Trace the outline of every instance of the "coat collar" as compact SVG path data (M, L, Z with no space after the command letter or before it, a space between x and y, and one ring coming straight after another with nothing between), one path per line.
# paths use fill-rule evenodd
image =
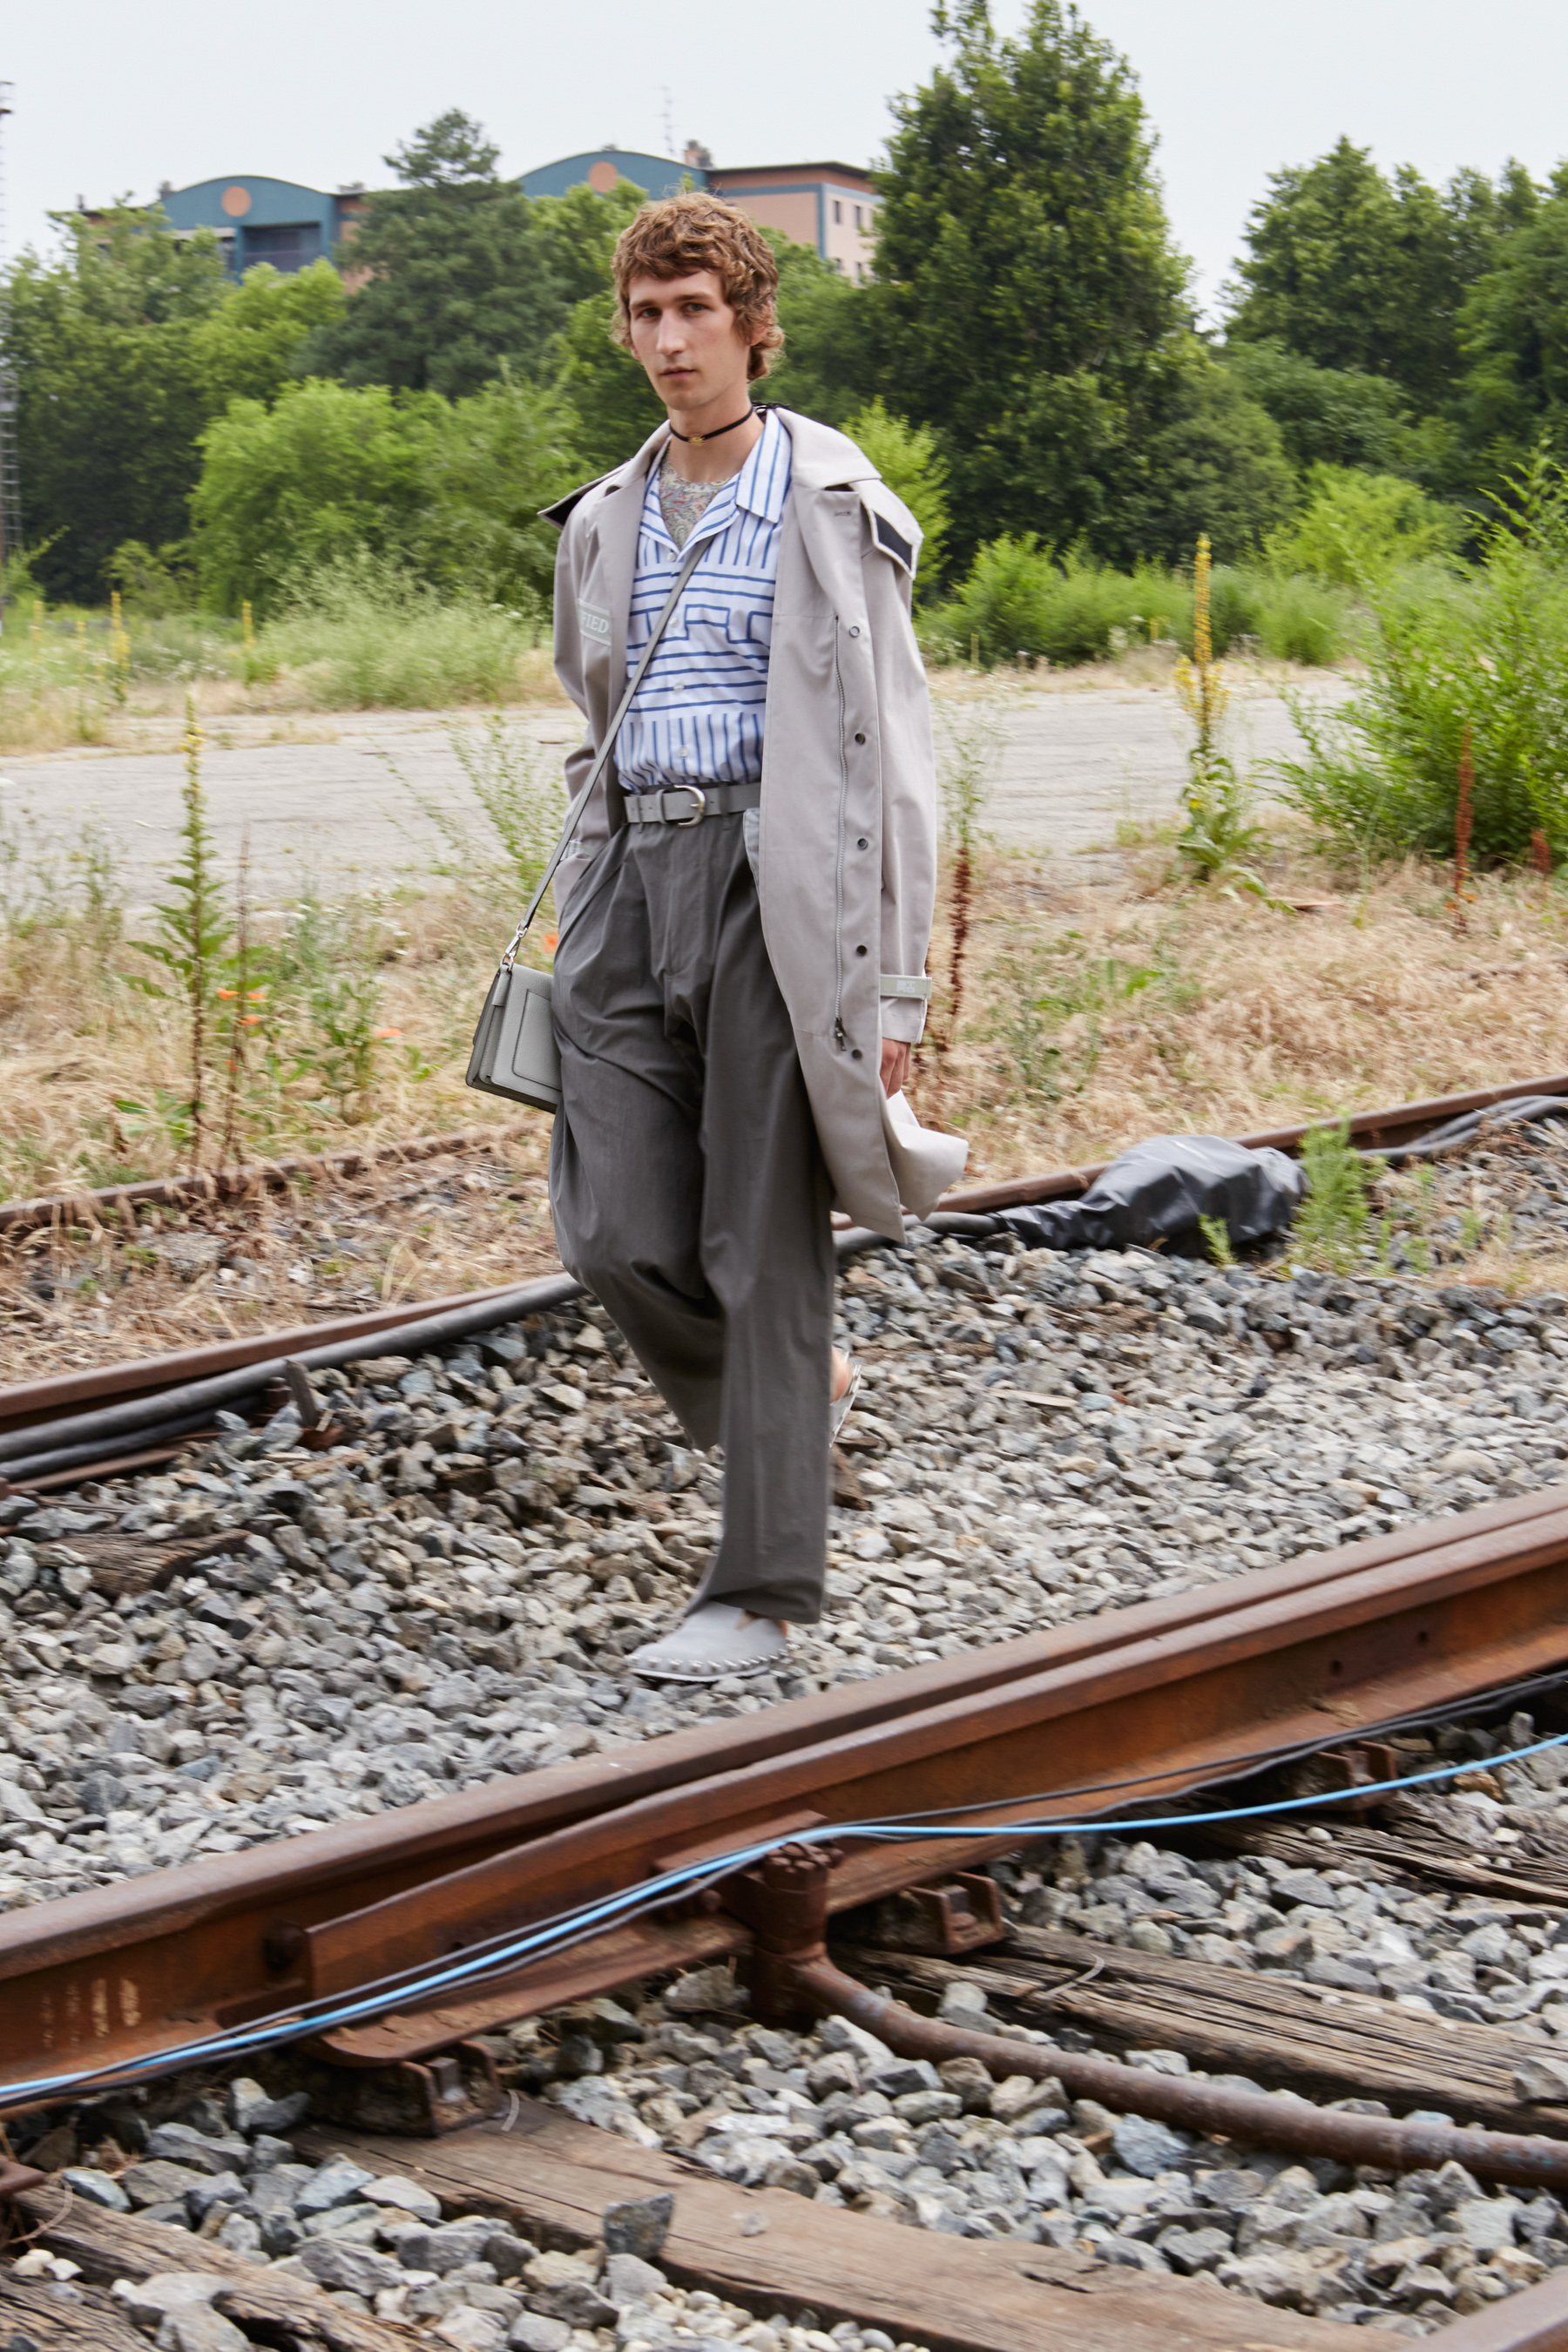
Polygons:
M824 489L880 479L879 470L851 439L830 427L780 404L771 409L791 438L791 488ZM576 505L596 491L601 513L616 492L645 484L653 462L662 452L669 437L668 423L661 423L629 460L604 476L580 486L541 512L543 519L563 527ZM640 499L632 502L640 509Z

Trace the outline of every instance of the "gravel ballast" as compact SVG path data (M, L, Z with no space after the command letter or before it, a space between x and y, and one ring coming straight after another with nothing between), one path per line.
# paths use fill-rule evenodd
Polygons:
M864 1365L863 1400L847 1426L824 1623L796 1632L787 1673L700 1692L647 1687L626 1674L625 1654L668 1624L696 1580L715 1529L716 1465L692 1454L597 1307L578 1304L426 1360L377 1360L320 1383L342 1439L312 1452L288 1412L260 1432L237 1425L174 1470L0 1506L0 1903L12 1907L392 1808L1121 1606L1545 1485L1561 1477L1568 1301L1390 1276L1216 1267L1143 1252L1011 1255L921 1230L844 1269L841 1334ZM776 2184L935 2230L1033 2237L1152 2271L1199 2272L1265 2301L1421 2334L1568 2261L1561 2209L1550 2196L1486 2190L1453 2168L1397 2180L1192 2144L1163 2126L889 2058L835 2023L805 2039L749 2025L721 1989L698 1986L567 2032L524 2025L507 2042L519 2080L590 2123L686 2152L731 2180ZM1415 2009L1507 2024L1550 2054L1568 2025L1568 1951L1560 1914L1255 1859L1205 1863L1113 1835L1083 1841L1007 1881L1020 1916L1154 1950L1378 1991ZM1419 1801L1481 1853L1508 1857L1563 1840L1556 1757L1488 1770L1501 1733L1466 1734L1479 1769L1463 1791ZM417 2315L472 2352L535 2340L516 2327L550 2315L484 2303ZM711 2336L769 2346L752 2315L700 2315ZM620 2316L561 2343L629 2344ZM385 2219L363 2214L367 2247L398 2260ZM853 2330L783 2344L882 2347ZM680 2341L679 2301L647 2342ZM1152 2052L1136 2062L1179 2073L1180 2053Z
M848 1424L856 1498L835 1507L826 1618L796 1632L787 1672L706 1690L647 1686L626 1674L625 1654L671 1622L696 1581L716 1528L717 1466L690 1452L596 1306L574 1306L427 1360L382 1359L321 1382L343 1441L326 1453L304 1450L291 1408L259 1433L241 1427L172 1470L0 1505L0 1905L23 1904L406 1803L1124 1605L1552 1482L1564 1454L1565 1302L1376 1277L1280 1276L1132 1253L1008 1257L922 1234L850 1263L841 1287L845 1336L864 1364L863 1400Z

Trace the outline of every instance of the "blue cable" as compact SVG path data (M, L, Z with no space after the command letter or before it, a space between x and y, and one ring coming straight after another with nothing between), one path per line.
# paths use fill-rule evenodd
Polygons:
M342 2028L402 2007L416 2005L567 1948L605 1927L662 1907L678 1895L710 1885L787 1844L836 1843L847 1839L912 1843L944 1836L1031 1839L1073 1835L1097 1825L1122 1831L1158 1831L1259 1819L1322 1806L1327 1791L1251 1805L1133 1820L1082 1816L1065 1821L972 1822L936 1813L878 1822L824 1824L739 1848L726 1856L682 1865L415 1977L379 1980L331 2006L310 2011L298 2008L249 2026L150 2054L146 2059L0 2085L0 2095L11 2105L64 2096L109 2076L121 2083L264 2050L288 2041ZM1473 1759L1379 1782L1359 1784L1345 1794L1366 1797L1442 1782L1481 1769L1521 1761L1568 1746L1568 1732L1489 1758Z

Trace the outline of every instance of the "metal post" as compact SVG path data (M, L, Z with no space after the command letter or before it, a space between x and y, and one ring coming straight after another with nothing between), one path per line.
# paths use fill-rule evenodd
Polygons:
M0 632L11 601L5 583L7 567L22 551L22 531L16 435L17 387L11 346L12 310L6 258L4 161L4 122L13 110L14 84L0 80Z

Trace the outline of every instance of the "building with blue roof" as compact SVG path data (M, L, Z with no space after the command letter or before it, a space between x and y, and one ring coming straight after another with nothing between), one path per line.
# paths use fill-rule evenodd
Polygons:
M267 176L243 173L203 181L184 188L160 187L157 200L176 236L210 228L223 246L226 270L235 277L264 261L288 275L322 257L331 259L354 214L363 206L364 192L359 185L330 193Z
M868 173L837 163L716 168L707 150L692 142L679 160L608 145L556 160L523 174L519 184L529 197L559 197L579 184L606 194L624 180L656 199L689 186L712 188L767 226L814 247L820 257L859 280L870 274L877 195ZM209 179L178 189L163 183L156 197L176 236L211 229L224 249L226 268L234 278L264 261L287 275L321 257L333 258L367 198L357 183L331 193L263 175L240 173Z

